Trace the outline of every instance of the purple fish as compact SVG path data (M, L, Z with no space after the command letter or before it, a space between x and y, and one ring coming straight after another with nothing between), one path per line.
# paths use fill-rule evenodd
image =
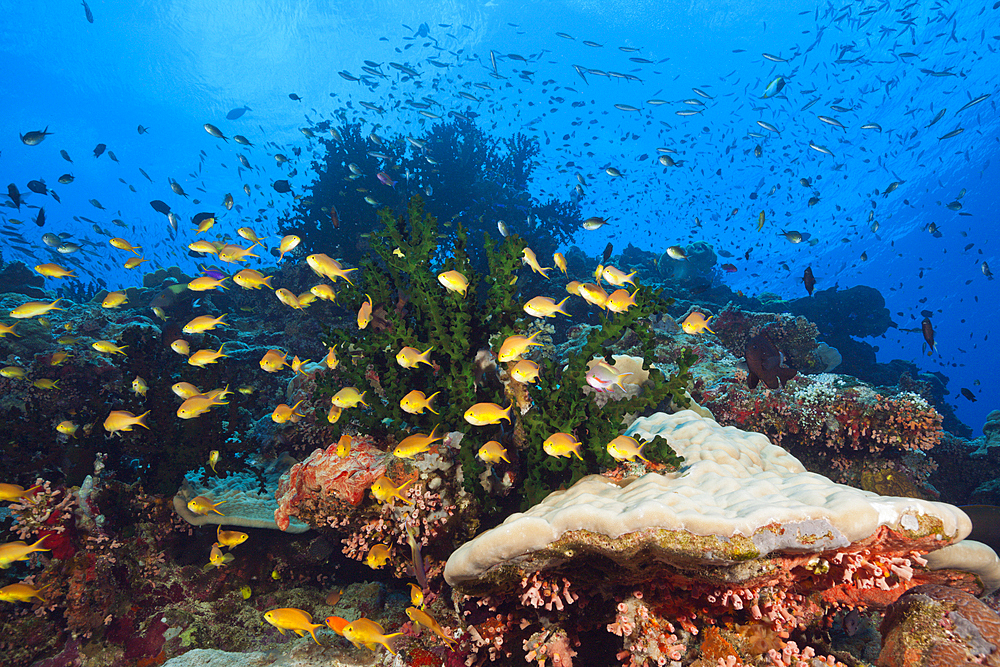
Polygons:
M378 172L377 177L380 182L384 184L394 188L396 181L393 181L389 175L384 172Z
M202 267L201 270L202 274L215 280L219 280L224 278L228 275L214 268L208 268Z

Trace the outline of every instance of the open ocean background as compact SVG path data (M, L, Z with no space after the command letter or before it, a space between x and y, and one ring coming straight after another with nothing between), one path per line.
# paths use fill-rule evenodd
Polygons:
M701 239L735 255L724 282L752 296L768 291L789 299L806 295L800 276L811 265L819 289L868 285L881 291L898 327L876 341L879 361L903 359L945 375L958 416L978 434L989 410L1000 407L1000 340L991 332L1000 312L999 283L984 276L983 262L999 270L1000 177L997 102L1000 97L1000 10L991 2L595 2L324 2L144 0L89 2L93 24L78 0L2 4L0 189L15 182L29 206L45 207L45 227L35 225L36 208L0 208L0 248L5 262L71 262L85 282L101 279L111 290L137 284L141 274L121 268L122 254L107 245L107 236L122 236L143 247L148 267L178 265L193 274L203 262L188 255L194 213L213 209L228 232L245 223L272 239L294 201L273 191L272 181L288 178L294 190L312 183L311 153L320 145L299 131L325 119L362 120L365 130L419 135L436 121L399 102L429 96L436 114L472 112L489 135L535 135L542 146L532 194L568 198L581 174L586 182L583 214L609 218L613 225L578 233L575 244L596 257L610 240L618 252L629 244L661 254L669 246ZM46 231L63 234L84 248L70 256L58 255L40 240ZM927 356L919 330L923 310L930 311L940 352ZM182 218L177 233L148 203L164 199ZM243 147L207 135L205 122L255 143ZM23 145L18 134L46 128L53 134L36 146ZM57 192L60 203L25 188L35 178ZM384 76L358 82L365 59L377 63ZM762 100L765 87L780 75L787 84L778 95ZM677 168L659 165L657 147L673 149ZM810 242L791 244L780 233L788 229L810 235ZM238 206L226 213L220 201L232 192ZM168 179L176 179L191 199L172 193ZM100 142L119 159L92 154ZM246 105L251 109L233 121L226 113ZM420 76L406 76L389 61L414 69ZM291 158L283 167L272 158L278 151ZM386 110L381 114L360 106L361 100ZM67 172L75 181L61 186L56 179ZM820 121L819 114L837 120L843 128ZM267 254L257 269L275 263ZM456 96L469 91L482 102ZM239 153L253 168L240 168ZM767 222L756 230L761 209Z

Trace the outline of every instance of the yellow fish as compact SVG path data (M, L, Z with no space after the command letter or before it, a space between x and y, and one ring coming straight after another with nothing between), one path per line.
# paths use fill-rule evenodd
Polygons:
M134 392L138 395L145 397L147 392L149 388L143 378L136 376L132 383L132 388Z
M180 419L190 419L195 418L210 411L211 408L218 405L227 405L228 403L208 395L198 394L190 397L185 400L175 413Z
M185 400L203 393L195 386L186 382L178 382L171 386L172 391L179 397Z
M336 349L337 345L332 346L334 347L328 349L328 353L323 361L326 365L329 370L333 370L339 365L339 361L336 355Z
M634 287L635 283L632 279L637 271L627 274L612 266L605 266L601 274L602 279L615 287L623 287L628 283Z
M255 245L260 245L265 248L264 240L257 237L256 233L249 227L241 227L237 229L238 236L250 241Z
M331 402L334 406L341 408L353 408L360 404L369 407L363 400L366 392L358 392L356 388L352 387L345 387L340 390L332 397Z
M556 252L553 256L554 262L559 269L564 275L564 276L568 276L566 259L562 253Z
M21 336L15 332L14 328L17 323L10 325L5 325L0 322L0 338L2 338L9 334L19 338Z
M405 503L412 505L413 503L402 496L400 492L410 484L413 480L409 480L397 488L392 481L387 477L383 475L376 480L370 487L374 497L381 503L393 498L398 498Z
M283 260L283 256L298 246L301 242L301 238L294 235L288 235L283 237L279 243L279 252L280 250L279 262Z
M342 414L343 409L335 405L331 405L327 415L327 419L330 424L334 424L338 421Z
M294 412L304 399L302 399L293 406L290 407L286 404L281 404L276 407L272 413L271 417L274 422L279 424L284 423L290 420L297 421L295 418L303 418L304 415Z
M187 504L187 508L193 513L199 515L205 515L212 511L221 516L226 516L216 508L227 501L225 500L219 501L218 503L214 503L206 496L200 495L191 499Z
M10 567L13 562L27 560L32 553L50 550L40 546L47 536L44 536L31 545L27 545L24 541L18 541L2 544L0 544L0 569L6 569Z
M498 362L504 362L516 360L524 354L530 346L542 346L542 344L534 342L535 337L542 331L537 331L529 337L514 335L507 337L501 345L497 357Z
M378 569L384 566L388 561L390 557L390 553L387 546L383 544L375 544L369 551L365 558L365 562L371 569Z
M539 274L548 279L547 271L551 270L551 267L541 267L533 250L527 247L525 247L522 252L523 256L522 259L522 263L527 264L534 272Z
M442 436L435 437L436 429L436 424L429 435L415 434L409 436L398 443L393 452L393 455L400 458L412 458L416 455L427 451L434 442L438 440L443 440Z
M289 290L285 288L280 288L275 291L275 295L281 303L292 308L302 310L302 305L297 296Z
M388 640L403 634L401 633L384 634L384 629L378 624L363 617L343 627L342 634L357 647L364 646L370 650L375 651L376 645L380 644L386 648L394 656L396 652Z
M58 366L71 356L69 354L63 351L57 351L52 354L49 360L49 364L52 366Z
M423 606L424 598L423 590L417 584L409 583L410 591L411 604L415 607L419 608Z
M447 289L450 291L461 293L464 298L468 288L468 282L465 276L461 273L454 270L440 273L437 277L438 281Z
M236 284L245 289L259 289L264 286L270 289L274 289L270 282L273 276L265 276L258 271L249 268L245 268L233 276L233 280Z
M315 635L315 630L323 627L323 624L313 624L311 615L307 612L296 608L280 608L265 612L264 617L267 622L276 628L283 636L285 630L291 630L301 637L307 632L311 635L315 642L322 646Z
M483 426L500 424L501 420L506 419L510 424L513 403L505 409L494 403L488 403L484 402L475 404L464 413L464 417L467 422L475 426Z
M100 352L108 354L121 354L125 356L124 350L128 347L127 345L119 347L113 342L105 340L100 340L92 343L92 348Z
M578 294L586 301L602 309L605 309L609 294L601 287L594 283L584 283L578 287Z
M211 450L209 454L208 463L212 469L215 474L218 475L216 468L218 462L220 457L220 453L219 450Z
M402 367L410 369L414 368L420 363L424 363L431 366L434 366L429 360L429 355L433 348L432 346L422 353L417 349L412 347L403 347L397 354L395 358L397 363Z
M760 232L765 224L765 212L762 210L759 214L758 220L757 231Z
M366 294L366 300L359 308L357 316L357 324L359 329L364 329L367 327L371 320L373 306L372 301L370 296Z
M569 458L573 455L576 455L578 459L583 460L579 452L581 444L572 434L559 432L552 435L543 442L543 450L552 457L565 457Z
M510 371L510 377L518 382L527 383L533 383L538 379L540 369L537 363L530 360L520 360Z
M40 316L45 314L52 310L65 310L56 306L57 303L63 299L59 298L49 304L42 302L36 302L32 301L24 303L10 311L9 316L18 319L28 319Z
M328 278L335 283L338 278L345 280L349 284L353 285L347 274L359 270L355 268L349 269L344 269L342 265L337 261L324 254L320 253L307 256L307 263L317 275Z
M43 485L36 485L26 490L22 486L15 484L0 483L0 502L7 501L15 501L23 499L31 500L29 495Z
M450 649L455 640L447 635L439 624L427 613L415 607L410 607L406 609L406 613L410 620L417 625L427 629L444 640Z
M9 602L26 602L35 597L43 603L47 601L40 595L41 590L29 584L19 583L14 583L0 589L0 601Z
M287 353L283 355L280 350L272 349L267 352L262 358L259 363L260 367L266 372L272 373L277 372L287 365Z
M66 420L59 423L56 427L57 432L76 438L75 434L79 427L74 421Z
M249 257L259 258L259 256L252 253L253 245L248 248L243 248L234 244L226 244L219 250L218 255L219 260L223 262L229 263L245 261Z
M72 270L68 270L58 264L51 263L35 265L34 270L41 275L47 277L56 278L77 277Z
M42 389L58 389L58 380L46 378L35 380L32 384L36 387Z
M105 420L103 425L106 431L114 433L120 431L130 432L137 425L149 429L144 420L150 411L148 410L138 417L128 411L112 411Z
M142 263L151 261L141 257L135 257L129 259L124 263L123 267L127 269L133 269L141 265Z
M307 375L304 369L305 364L309 363L311 359L301 360L296 355L293 359L291 366L293 372L302 374Z
M632 461L637 457L650 464L650 461L643 456L641 451L645 443L641 445L635 439L625 435L621 435L609 442L606 447L609 454L615 459L619 461Z
M696 311L689 314L687 318L682 322L681 327L685 333L693 335L698 334L706 330L714 334L715 332L710 329L708 324L714 315L706 319L703 313Z
M400 400L400 407L406 412L410 414L422 414L425 409L430 411L435 414L439 414L433 408L431 404L435 396L441 393L437 392L428 397L420 390L412 390Z
M188 356L190 353L190 345L187 340L181 339L175 339L170 345L171 349L177 353L184 356Z
M310 288L310 293L314 295L314 296L323 300L334 302L336 301L336 294L332 287L325 283L321 283Z
M127 240L117 237L109 239L110 245L118 249L132 252L139 256L138 250L141 250L141 246L137 246L133 247Z
M497 441L489 441L482 446L478 451L478 456L484 461L490 463L496 463L501 459L509 463L510 462L506 455L507 453L506 449Z
M207 254L215 254L217 255L221 246L206 240L201 240L188 244L188 248L192 251Z
M226 278L215 279L209 276L203 276L193 280L187 284L188 289L193 291L200 292L219 289L227 290L228 289L225 285Z
M224 546L230 549L243 543L249 538L248 534L238 531L227 531L223 530L221 525L217 525L217 541L216 546Z
M209 316L200 316L193 319L186 324L182 329L185 334L200 333L213 330L218 326L230 326L222 320L227 315L225 314L217 318L213 318Z
M605 303L605 307L609 311L617 313L626 313L630 307L637 305L634 298L636 292L630 293L625 288L620 288L609 295Z
M7 366L9 367L0 368L0 376L12 379L20 378L24 378L26 374L25 370L23 368L12 366Z
M214 544L212 545L208 564L202 569L207 570L212 567L222 567L235 560L235 556L231 553L223 554L218 545Z
M102 302L101 307L107 309L118 308L122 305L128 303L127 297L123 292L117 291L109 292Z
M569 316L569 314L562 309L563 304L571 297L567 296L557 304L553 299L543 296L536 296L523 305L523 310L529 315L536 318L547 317L555 317L557 313Z
M187 363L193 366L203 367L210 364L216 363L218 359L229 357L223 353L224 342L220 347L218 351L207 349L197 351L188 358Z
M336 455L340 458L345 458L350 454L352 441L352 436L348 434L343 434L338 441L336 451Z
M623 391L625 391L623 384L624 379L631 376L633 373L619 373L617 368L600 359L585 375L586 382L592 387L600 392L604 392L611 391L611 386L616 386Z

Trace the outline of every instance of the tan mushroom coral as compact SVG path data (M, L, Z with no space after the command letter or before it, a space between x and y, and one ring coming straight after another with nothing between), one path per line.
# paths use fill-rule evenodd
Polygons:
M934 573L924 568L923 554L962 540L972 530L969 518L955 506L918 499L882 496L839 484L806 470L799 461L762 435L722 426L689 410L670 415L660 413L635 421L628 434L645 440L661 434L685 460L684 468L668 476L652 473L617 484L597 474L584 478L568 490L555 492L538 505L469 541L452 554L445 569L445 579L464 594L495 592L542 570L568 574L576 586L629 585L652 581L673 582L690 591L693 585L720 591L773 589L794 590L828 604L888 604L907 588L920 583L946 581L977 592L1000 587L1000 569L994 557L947 565L963 572Z

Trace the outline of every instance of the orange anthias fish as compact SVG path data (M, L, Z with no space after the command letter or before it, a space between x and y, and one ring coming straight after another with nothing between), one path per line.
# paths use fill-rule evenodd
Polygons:
M264 613L265 620L278 629L283 636L285 630L291 630L301 637L307 632L311 635L316 643L322 646L315 635L315 630L323 627L323 624L313 624L311 614L296 608L279 608Z
M578 459L583 460L579 452L579 449L582 443L575 438L572 434L560 432L552 435L543 442L543 450L552 457L564 457L569 458L573 455L576 455Z
M444 640L450 649L454 643L454 639L448 636L440 625L430 615L423 611L414 607L409 607L405 610L407 615L413 623L429 630Z
M397 488L391 479L383 475L376 480L370 487L375 498L380 502L384 502L392 498L398 498L408 504L412 505L414 503L404 497L399 493L413 481L409 480Z
M227 501L225 500L214 503L208 497L199 495L191 499L187 504L187 508L193 513L199 515L205 515L212 511L221 516L226 516L216 508Z
M681 327L684 332L691 335L698 334L706 330L711 333L716 333L709 328L708 323L715 316L711 316L706 319L703 313L696 311L689 314L687 318L682 322Z
M384 628L377 623L361 617L343 627L342 635L359 648L363 646L374 652L376 645L381 644L395 656L396 652L388 640L394 637L401 636L401 633L384 634Z
M2 544L0 544L0 569L6 569L10 567L13 562L27 560L33 552L48 551L49 549L41 546L42 542L49 536L45 535L33 544L29 545L22 541L18 541Z

